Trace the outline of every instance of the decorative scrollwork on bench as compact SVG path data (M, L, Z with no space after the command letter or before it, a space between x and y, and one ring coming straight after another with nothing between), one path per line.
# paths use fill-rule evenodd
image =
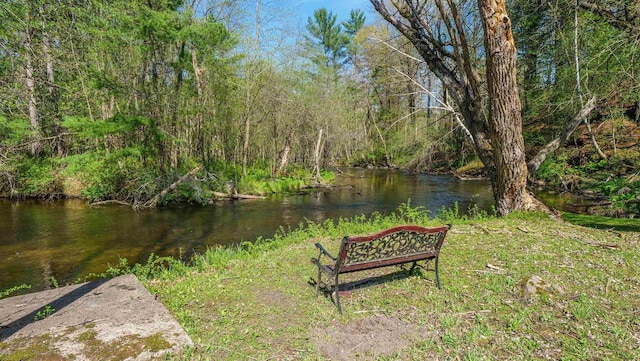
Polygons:
M436 245L442 236L442 232L427 234L403 231L391 234L384 237L367 242L349 244L344 262L345 265L351 265L374 260L382 260L394 258L401 256L408 256L416 254L431 253L436 251Z

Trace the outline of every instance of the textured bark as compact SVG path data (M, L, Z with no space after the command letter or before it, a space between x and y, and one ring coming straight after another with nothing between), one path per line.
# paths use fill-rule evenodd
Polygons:
M492 177L492 182L497 212L501 214L506 214L513 210L520 210L527 209L532 200L526 188L528 173L525 157L525 150L522 132L521 104L519 96L516 71L516 49L511 28L511 21L506 11L506 0L478 0L484 31L484 38L486 57L486 68L489 103L489 126L493 148L493 157L495 165L495 173Z

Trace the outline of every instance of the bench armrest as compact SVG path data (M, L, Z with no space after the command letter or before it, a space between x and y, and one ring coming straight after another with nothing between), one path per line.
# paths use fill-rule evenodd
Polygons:
M337 258L333 256L319 243L315 243L315 246L320 250L321 254L323 254L330 258L331 259L335 261L337 260Z

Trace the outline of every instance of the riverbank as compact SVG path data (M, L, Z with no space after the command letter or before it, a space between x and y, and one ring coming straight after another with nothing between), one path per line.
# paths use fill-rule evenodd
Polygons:
M386 214L396 211L400 204L410 199L412 205L423 207L435 216L442 209L456 204L460 213L484 211L490 212L493 201L490 185L485 181L460 181L452 177L423 175L412 176L400 172L380 170L350 169L335 178L334 189L318 189L309 193L272 195L266 198L199 206L191 205L174 205L137 212L127 206L101 206L91 207L81 200L37 201L13 201L0 200L0 253L3 257L0 263L0 290L24 284L31 285L30 293L84 280L87 275L104 272L109 266L118 265L121 259L127 259L130 264L145 262L150 255L181 257L186 260L194 253L203 253L207 248L230 247L244 241L252 242L258 238L271 238L280 229L293 229L309 221L321 222L327 219L349 218L361 214L369 215L375 212Z
M108 165L103 158L87 165L76 157L70 157L64 160L49 159L37 160L30 159L22 160L10 170L6 170L0 178L0 199L21 200L37 200L80 199L90 204L102 205L109 204L127 205L137 210L159 206L182 204L205 205L220 201L243 199L251 199L266 195L292 193L332 183L336 175L329 171L322 171L317 175L303 166L289 166L281 172L276 173L264 165L256 165L248 168L245 174L238 164L221 162L205 165L198 164L189 168L161 171L151 165L134 164L128 167Z
M500 219L483 216L472 219L455 218L453 212L432 220L418 209L404 207L397 214L314 224L270 240L244 245L235 250L226 249L212 250L198 257L191 268L174 261L168 269L146 268L144 282L177 318L196 345L182 356L187 359L328 359L347 360L385 357L404 360L441 359L636 359L640 357L640 324L638 320L640 281L636 268L640 261L640 232L598 230L555 221L538 214L516 214ZM314 296L313 282L317 273L308 260L318 254L313 243L320 242L335 253L344 234L366 234L401 223L410 223L431 226L453 221L454 225L445 242L440 261L443 290L436 289L432 272L423 271L415 277L392 269L370 274L378 276L392 273L394 279L384 278L354 290L341 300L345 315L340 317L329 298ZM536 280L541 279L533 289L524 285ZM355 280L368 275L356 274Z

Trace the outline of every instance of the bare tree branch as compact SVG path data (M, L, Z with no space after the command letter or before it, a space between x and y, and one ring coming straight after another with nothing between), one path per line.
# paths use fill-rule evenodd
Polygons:
M620 6L620 2L616 2L616 5L608 4L602 5L594 1L579 0L578 5L582 8L591 12L601 17L611 25L621 30L626 31L632 36L638 38L640 37L640 4L636 2Z
M473 136L474 145L478 154L487 167L493 167L491 142L488 137L486 114L482 108L481 96L479 85L475 80L479 78L475 69L470 73L471 66L463 54L468 54L468 50L461 49L462 44L459 39L456 23L463 24L462 19L452 20L453 15L440 0L436 1L443 7L430 16L425 5L429 1L404 1L396 0L392 1L395 11L388 9L385 0L370 0L376 11L412 43L431 71L442 83L455 102L465 126ZM431 29L442 23L447 29L444 35L445 40L436 39ZM442 47L450 47L445 56L439 49ZM455 16L459 17L460 13L456 11Z
M571 122L570 121L559 136L550 142L537 153L528 163L529 177L533 177L548 155L552 153L565 144L568 139L578 126L583 122L585 122L591 112L595 108L596 98L592 97L580 111Z

